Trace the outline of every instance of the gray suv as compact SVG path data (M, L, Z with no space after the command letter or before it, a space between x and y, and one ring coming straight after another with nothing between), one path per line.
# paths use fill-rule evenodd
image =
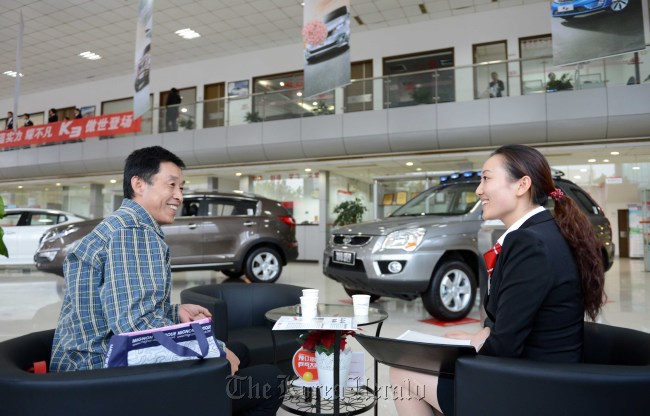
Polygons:
M326 276L341 283L348 294L363 293L371 294L375 298L386 296L409 300L421 297L426 310L434 317L443 320L456 320L465 317L473 307L477 290L479 273L483 260L477 242L477 236L482 223L480 202L475 192L480 180L479 172L467 172L440 178L440 185L430 188L409 201L384 220L345 226L334 230L324 252L323 271ZM614 252L610 224L596 203L580 188L572 182L561 179L556 171L555 183L584 208L603 243L603 258L607 269L612 266Z
M231 278L246 275L253 282L275 282L280 276L284 265L298 257L298 249L295 234L295 220L280 202L251 194L214 191L210 192L186 194L174 224L162 226L170 250L172 270L219 270ZM34 258L37 269L63 276L63 261L74 243L91 232L102 219L95 219L62 226L50 228L43 236Z

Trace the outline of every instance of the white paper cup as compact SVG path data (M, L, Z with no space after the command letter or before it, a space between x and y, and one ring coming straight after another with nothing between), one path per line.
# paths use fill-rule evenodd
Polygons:
M317 289L302 289L303 297L313 297L318 298L319 296L319 290Z
M304 296L300 297L301 303L301 316L307 318L312 318L316 317L317 313L318 298L312 297L307 297Z
M370 295L357 294L352 296L353 302L354 311L354 315L364 316L368 315L369 311Z

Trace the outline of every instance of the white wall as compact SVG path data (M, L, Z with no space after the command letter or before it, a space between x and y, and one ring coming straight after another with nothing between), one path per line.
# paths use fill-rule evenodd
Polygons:
M385 57L423 51L455 47L455 66L472 64L472 44L508 40L508 58L516 58L518 53L518 38L551 33L548 3L535 3L526 5L464 15L371 31L357 31L352 33L351 61L374 59L375 76L381 76L381 60ZM252 78L256 76L298 70L303 66L302 45L299 38L294 45L280 47L163 68L155 68L155 48L156 40L154 36L152 47L152 57L151 90L154 95L154 107L159 105L159 92L168 90L172 87L182 88L197 86L197 101L203 100L203 85L218 82L226 82ZM99 113L103 101L133 96L133 74L109 79L73 85L21 96L20 101L20 112L30 112L45 111L50 108L95 105ZM0 108L9 108L14 105L12 96L5 96L0 99Z

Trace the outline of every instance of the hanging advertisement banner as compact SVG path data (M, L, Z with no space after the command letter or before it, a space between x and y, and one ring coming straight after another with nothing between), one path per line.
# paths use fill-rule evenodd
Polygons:
M139 13L136 31L135 54L135 71L134 94L134 107L133 114L135 118L139 118L150 110L150 91L151 47L153 0L139 0Z
M304 49L304 97L311 97L350 83L350 0L305 0L304 5L303 28L302 32Z
M551 20L553 51L553 60L555 65L563 65L588 61L593 59L606 57L645 49L642 4L642 0L631 0L627 1L613 0L564 0L551 2Z
M21 147L68 141L75 141L92 137L107 136L139 132L141 128L141 118L134 119L133 112L124 112L93 117L89 117L29 127L23 127L16 130L8 130L0 131L0 148Z

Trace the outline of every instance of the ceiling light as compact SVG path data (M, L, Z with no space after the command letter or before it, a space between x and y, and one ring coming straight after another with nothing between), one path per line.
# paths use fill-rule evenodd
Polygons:
M102 58L101 56L95 53L90 51L86 51L79 54L79 56L89 60L98 60Z
M581 176L579 175L574 175L574 177L572 178L577 179L581 179Z
M310 172L313 170L310 168L305 168L304 171L306 172Z
M242 173L241 172L237 172L236 171L235 176L242 176Z
M412 162L406 162L406 166L413 166L414 163Z
M417 169L416 167L416 171L422 171L422 168L418 167Z
M188 109L184 107L179 110L183 113L185 113L189 110Z
M17 76L17 72L15 71L6 71L2 74L15 78ZM25 76L21 73L20 76L21 77Z
M284 87L285 86L285 82L284 81L280 81L279 84L280 86Z
M605 163L607 163L611 160L607 159L603 159L604 164Z
M595 159L591 158L593 159L588 159L588 162L591 163L597 162L596 161L596 159Z
M112 178L109 182L112 184L118 183L117 182L117 180L113 179Z
M19 184L18 189L23 189L23 187L24 186L20 185Z
M185 39L192 39L200 37L201 35L197 32L189 28L185 28L185 29L178 30L174 33Z
M317 106L318 104L319 103L315 101L311 104L314 106Z
M587 169L583 168L579 170L581 171L579 172L587 172Z
M614 155L618 155L621 154L617 151L613 151L609 154Z
M57 187L61 186L61 183L56 183L56 185Z
M633 166L632 169L635 170L640 170L640 167L638 166Z
M300 97L303 95L301 91L299 91L295 94Z

